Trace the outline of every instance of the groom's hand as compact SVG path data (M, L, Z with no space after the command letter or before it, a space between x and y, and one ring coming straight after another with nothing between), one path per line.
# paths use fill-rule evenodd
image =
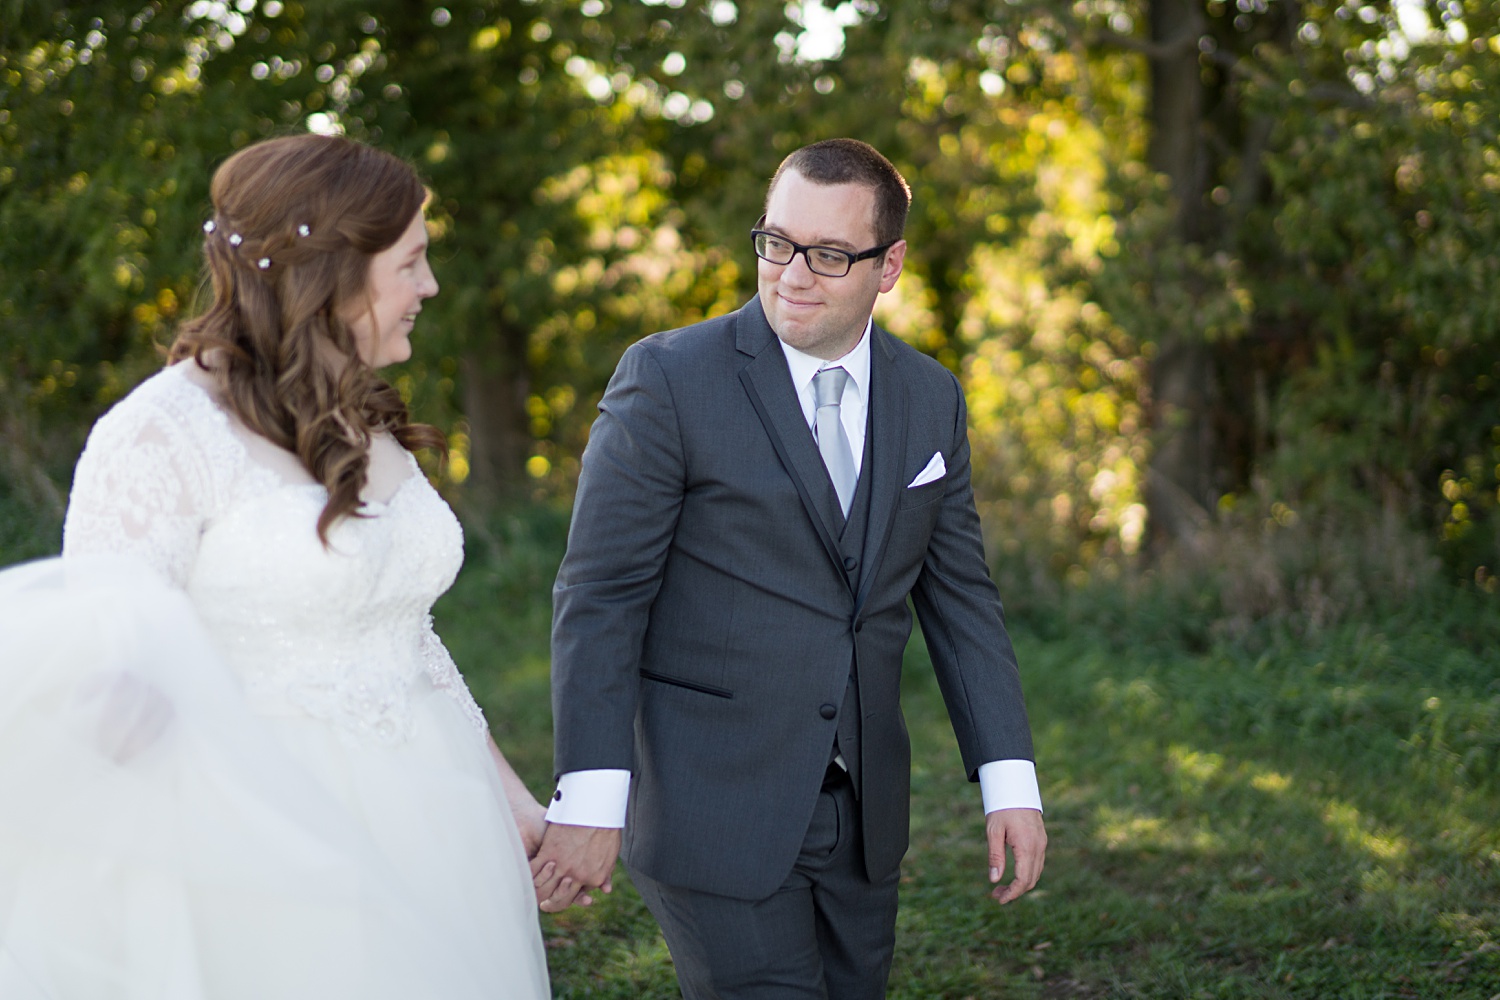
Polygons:
M612 872L621 847L621 830L614 828L591 827L552 823L547 826L540 849L531 861L531 871L540 909L546 912L558 912L574 904L591 905L593 899L586 890L598 887L606 893L612 892Z
M989 851L989 882L997 884L991 895L1003 905L1020 897L1037 883L1043 868L1047 838L1041 812L1035 809L1015 808L992 811L986 815L986 829ZM1014 859L1014 876L1008 885L998 885L1005 870L1007 845Z

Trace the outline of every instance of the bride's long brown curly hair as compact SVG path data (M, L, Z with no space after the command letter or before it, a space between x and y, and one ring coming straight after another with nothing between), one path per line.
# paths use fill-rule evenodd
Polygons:
M338 518L358 514L359 495L367 480L371 435L384 430L410 451L426 446L445 451L444 437L435 427L411 422L400 394L361 359L346 317L370 306L369 271L373 256L397 243L428 195L415 170L397 157L343 137L303 134L266 140L235 153L216 170L211 187L214 216L204 227L205 268L212 287L212 304L181 327L169 351L169 364L191 357L206 369L205 354L211 350L228 405L247 428L294 454L329 493L316 527L321 541Z

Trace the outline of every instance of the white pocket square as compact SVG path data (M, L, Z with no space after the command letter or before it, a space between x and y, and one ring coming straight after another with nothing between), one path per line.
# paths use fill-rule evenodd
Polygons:
M946 474L946 465L940 452L935 452L931 459L906 488L913 489L939 480Z

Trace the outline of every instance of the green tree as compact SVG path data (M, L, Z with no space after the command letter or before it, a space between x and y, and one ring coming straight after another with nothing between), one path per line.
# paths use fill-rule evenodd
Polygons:
M468 419L453 467L459 478L471 467L479 490L491 495L516 489L523 466L540 475L554 464L532 444L539 436L563 463L580 448L582 415L623 342L679 318L725 307L718 290L735 277L723 255L677 239L667 164L650 143L673 109L666 93L632 64L671 28L644 4L621 4L606 20L604 3L490 2L429 6L402 2L226 5L205 0L95 15L66 4L28 3L1 36L0 213L8 232L0 314L29 320L0 340L20 402L6 413L5 438L14 456L56 453L59 466L76 451L77 435L47 448L29 425L47 417L44 397L67 390L52 409L72 425L134 383L153 363L148 343L165 339L190 291L208 178L218 161L255 138L312 125L377 141L416 160L432 184L437 251L450 292L429 308L419 362L402 382L430 412L458 409ZM691 124L693 107L669 124ZM45 336L21 336L34 323Z
M1423 3L1233 0L733 4L727 0L479 0L443 5L399 2L71 4L11 1L0 29L0 353L4 354L3 437L10 476L44 494L76 447L80 419L134 383L193 296L196 245L210 170L232 150L260 136L315 124L374 140L416 160L431 181L438 270L447 290L424 313L417 358L399 377L421 412L455 427L452 475L484 495L567 488L600 390L623 344L645 333L732 308L754 291L745 237L777 161L798 144L837 133L865 137L890 154L915 188L908 276L881 308L884 323L958 371L971 389L980 484L1002 535L1036 547L1038 579L1133 554L1148 522L1159 553L1241 519L1239 511L1377 510L1445 545L1457 565L1488 580L1496 560L1496 198L1497 11L1480 0ZM804 30L820 18L838 21L841 35Z
M61 497L51 482L65 473L88 422L77 419L128 389L151 365L151 343L164 335L191 294L196 231L212 159L227 143L216 140L226 122L242 119L231 92L204 88L201 72L221 33L219 25L138 5L125 12L107 6L12 2L0 22L0 232L0 429L9 477L34 499L60 511Z

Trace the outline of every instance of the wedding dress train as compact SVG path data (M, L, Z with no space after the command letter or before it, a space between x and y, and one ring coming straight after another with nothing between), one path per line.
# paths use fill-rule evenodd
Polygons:
M416 469L388 496L333 526L326 550L314 530L327 494L277 467L265 442L244 432L178 365L148 380L97 424L77 469L61 557L0 572L0 997L11 998L537 998L550 993L526 856L489 751L484 720L431 624L429 607L451 583L462 560L462 534L451 512Z

